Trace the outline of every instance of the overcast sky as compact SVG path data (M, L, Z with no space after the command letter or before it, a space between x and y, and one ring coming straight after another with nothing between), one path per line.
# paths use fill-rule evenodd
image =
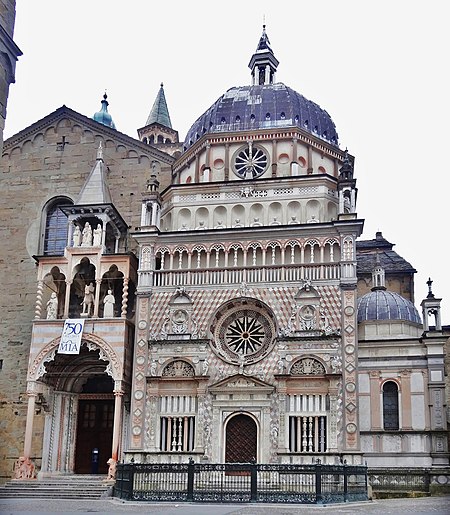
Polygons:
M250 84L249 60L256 48L264 19L273 51L280 62L276 78L326 109L336 124L341 147L355 156L355 173L358 189L358 216L365 219L363 239L373 239L377 230L397 246L393 248L416 268L415 303L421 313L420 303L427 293L426 279L433 278L433 294L443 298L443 322L450 325L449 232L449 123L450 119L449 38L447 0L380 0L373 2L357 0L225 1L76 0L17 0L15 41L23 52L16 67L16 83L10 86L5 139L64 105L90 117L99 109L103 93L107 90L110 112L119 131L137 138L137 129L143 127L162 81L173 126L183 139L191 124L220 96L232 86Z

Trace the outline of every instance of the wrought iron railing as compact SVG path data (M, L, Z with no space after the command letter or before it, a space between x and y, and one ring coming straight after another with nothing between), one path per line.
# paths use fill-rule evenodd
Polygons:
M186 464L118 464L114 492L114 496L127 500L150 501L228 502L250 502L324 504L367 500L367 466L313 464L309 465L236 463L216 464L199 464L192 461Z

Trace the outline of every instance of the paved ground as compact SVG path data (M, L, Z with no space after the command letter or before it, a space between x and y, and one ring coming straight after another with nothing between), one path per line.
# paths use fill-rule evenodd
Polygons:
M9 514L29 514L50 513L69 514L90 513L109 514L115 512L175 515L292 515L299 513L318 515L318 513L343 514L411 515L411 511L416 515L450 515L450 496L443 497L431 497L411 499L400 499L378 500L365 503L346 504L319 506L291 505L261 505L240 504L228 505L213 504L138 503L123 502L116 499L94 500L60 500L38 499L0 499L0 513Z

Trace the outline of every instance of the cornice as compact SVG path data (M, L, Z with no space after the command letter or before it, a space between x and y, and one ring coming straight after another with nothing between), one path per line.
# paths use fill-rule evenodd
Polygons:
M188 164L194 157L198 153L209 145L237 143L244 143L250 139L255 142L268 141L295 138L300 142L307 144L319 151L325 153L330 157L342 160L345 153L338 148L315 137L308 132L296 127L288 127L284 129L277 128L240 131L221 133L216 132L212 133L206 133L185 152L174 164L173 169L175 173Z

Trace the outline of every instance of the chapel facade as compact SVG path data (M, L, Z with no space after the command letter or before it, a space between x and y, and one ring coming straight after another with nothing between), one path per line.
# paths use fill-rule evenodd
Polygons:
M17 386L5 386L9 397L8 414L13 450L5 465L17 478L90 472L92 450L99 452L99 471L113 480L117 461L140 463L221 462L302 463L366 463L371 467L445 467L449 464L444 358L449 332L440 319L440 299L433 294L431 281L420 315L414 304L414 268L393 250L393 245L378 232L374 240L360 240L364 222L358 215L354 156L340 148L336 127L328 112L276 79L278 63L264 28L250 63L249 85L231 88L195 121L182 143L171 124L162 84L148 119L135 140L114 128L105 94L101 109L92 120L64 106L6 141L1 165L7 203L17 203L15 186L20 185L24 200L21 213L7 223L13 235L7 252L21 263L21 272L1 277L11 296L2 308L13 341L20 347Z

